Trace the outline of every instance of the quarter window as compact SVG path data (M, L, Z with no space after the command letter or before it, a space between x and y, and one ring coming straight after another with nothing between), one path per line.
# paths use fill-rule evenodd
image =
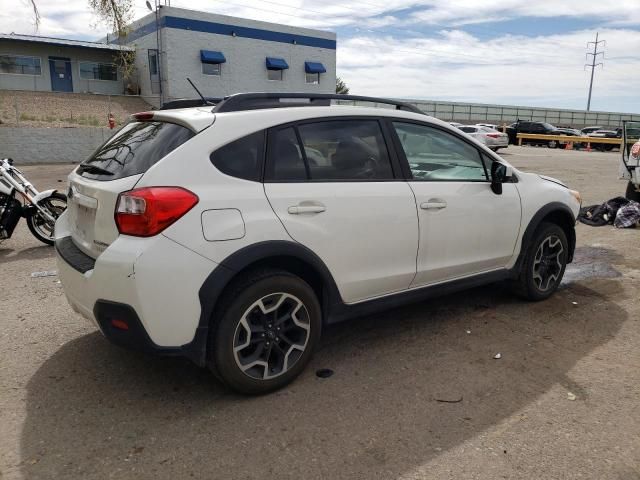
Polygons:
M100 80L117 81L117 65L93 62L80 62L80 77L84 79L95 80Z
M398 122L393 122L409 165L414 180L429 181L487 181L486 170L478 150L464 141L449 133L429 126Z
M273 146L270 151L266 175L267 180L283 181L300 180L321 181L376 181L392 179L393 173L386 145L379 124L376 120L334 120L300 125L297 132L291 127L274 133L270 142Z
M40 58L36 57L22 56L0 55L0 73L15 74L32 75L37 76L41 75L41 63Z
M202 73L206 75L220 76L221 74L221 64L219 63L202 63Z
M232 142L220 148L211 154L210 159L214 166L224 173L231 176L247 180L260 181L262 163L264 148L264 141L265 135L262 130Z

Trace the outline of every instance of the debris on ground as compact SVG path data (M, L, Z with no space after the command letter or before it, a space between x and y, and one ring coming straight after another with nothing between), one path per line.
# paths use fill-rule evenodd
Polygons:
M466 330L466 332L467 334L471 334L471 330Z
M497 353L492 357L495 359L501 359L502 356L501 353Z
M578 304L578 302L574 301L572 301L572 304L577 306Z
M435 401L443 403L457 403L462 402L463 398L462 396L459 397L451 399L443 398L435 398Z
M316 371L316 376L320 378L327 378L331 377L334 373L334 371L330 369L326 368L324 368Z
M567 399L571 401L575 401L577 397L576 396L576 395L571 392L567 392Z
M31 275L32 278L46 277L51 276L57 276L58 273L57 270L52 270L48 271L44 271L32 272Z

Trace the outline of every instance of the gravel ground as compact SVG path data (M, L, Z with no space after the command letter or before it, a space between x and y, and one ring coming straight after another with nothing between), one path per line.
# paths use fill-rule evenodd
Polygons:
M30 272L55 269L52 249L38 244L22 223L13 238L0 245L0 479L75 478L340 479L636 479L640 479L640 372L639 231L578 226L578 250L560 291L544 303L525 303L514 298L499 284L354 320L328 329L321 346L306 372L288 388L265 397L247 398L230 393L206 372L181 359L156 358L122 350L106 342L95 328L70 310L56 277L30 278ZM617 153L564 152L532 147L511 147L503 156L519 167L561 178L582 192L587 204L600 202L624 192L625 184L617 179ZM25 167L26 174L41 188L60 186L71 166ZM326 380L315 376L316 369L331 368L335 374Z

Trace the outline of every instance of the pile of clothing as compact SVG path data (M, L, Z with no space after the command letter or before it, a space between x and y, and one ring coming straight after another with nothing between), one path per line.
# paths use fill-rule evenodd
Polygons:
M583 223L592 226L596 226L613 225L618 228L629 228L640 227L640 203L629 200L623 197L616 197L600 205L594 205L581 208L579 213L578 220Z

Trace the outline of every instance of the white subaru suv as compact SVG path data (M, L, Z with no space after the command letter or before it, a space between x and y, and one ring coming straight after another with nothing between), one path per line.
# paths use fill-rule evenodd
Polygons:
M402 102L355 96L262 93L231 95L215 105L140 113L69 175L68 208L56 223L55 242L60 278L72 308L94 322L114 344L162 354L183 355L210 369L230 387L242 393L265 393L289 383L304 369L320 339L321 330L328 324L442 293L503 280L510 281L518 294L532 300L544 300L556 290L575 248L575 223L581 196L555 179L516 170L493 152L459 130ZM335 105L335 99L377 103L375 107Z

